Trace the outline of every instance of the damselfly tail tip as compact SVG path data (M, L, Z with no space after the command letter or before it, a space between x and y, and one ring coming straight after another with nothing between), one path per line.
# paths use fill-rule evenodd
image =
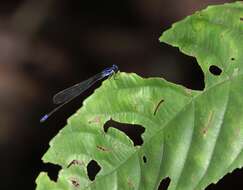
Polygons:
M45 122L48 118L48 115L47 114L43 116L40 120L41 123Z

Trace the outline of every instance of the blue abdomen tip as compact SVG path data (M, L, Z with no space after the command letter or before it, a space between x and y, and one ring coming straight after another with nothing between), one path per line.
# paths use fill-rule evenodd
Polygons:
M48 115L44 115L40 120L40 122L44 122L46 119L47 121Z

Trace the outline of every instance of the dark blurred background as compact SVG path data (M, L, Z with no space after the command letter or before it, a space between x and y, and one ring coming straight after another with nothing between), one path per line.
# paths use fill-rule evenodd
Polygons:
M118 65L121 71L134 72L145 77L155 76L164 78L170 81L181 84L192 89L203 89L203 75L194 58L183 55L175 48L158 42L159 37L163 31L169 28L171 24L198 10L202 9L211 4L217 4L231 1L215 0L171 0L167 1L161 0L108 0L104 1L96 0L85 1L69 0L44 0L40 1L4 0L0 2L0 144L0 168L1 190L9 190L20 189L31 190L35 189L35 180L41 170L48 171L51 177L56 175L58 168L49 164L43 164L41 158L48 148L48 142L65 124L66 119L80 107L84 98L91 94L96 86L62 109L46 122L42 124L38 123L41 116L52 109L52 95L69 86L81 81L114 64ZM237 170L215 185L211 185L206 189L243 189L242 179L243 171Z

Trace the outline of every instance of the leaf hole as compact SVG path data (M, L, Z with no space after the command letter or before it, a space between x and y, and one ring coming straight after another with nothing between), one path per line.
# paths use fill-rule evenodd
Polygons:
M57 182L58 176L59 171L63 168L62 167L58 165L47 163L45 164L44 165L44 166L42 170L48 173L49 178L53 181Z
M222 71L218 66L212 65L211 65L209 69L210 72L214 75L219 76L222 72Z
M236 59L233 57L230 59L233 61Z
M243 187L243 170L241 169L236 169L231 173L229 173L226 175L220 180L215 184L211 184L204 190L209 190L222 189L220 190L227 189L235 189L231 187L235 187ZM243 188L240 188L241 189Z
M163 181L162 179L158 188L158 190L167 190L169 186L170 182L171 181L169 177L166 178L163 179Z
M127 124L114 121L114 120L111 119L105 123L104 126L104 131L107 132L110 127L112 127L121 131L125 133L133 142L134 146L138 145L142 145L143 144L143 140L141 136L145 131L145 128L140 125L131 124Z
M205 88L204 77L204 73L197 61L195 57L196 57L196 54L192 53L192 56L188 56L184 54L181 53L178 48L174 48L171 46L164 44L160 44L160 47L164 49L165 52L168 52L167 62L163 71L156 71L160 76L162 75L165 79L175 83L180 84L190 89L195 90L202 90ZM178 65L179 61L181 63Z
M243 17L240 17L240 21L243 21Z
M143 156L143 162L146 163L147 163L147 159L146 156Z
M94 160L92 160L88 163L87 168L87 170L88 176L91 181L94 181L96 176L101 169L100 165Z

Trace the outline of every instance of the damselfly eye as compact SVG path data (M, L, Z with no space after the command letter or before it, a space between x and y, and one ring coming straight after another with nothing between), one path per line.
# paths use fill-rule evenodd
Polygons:
M116 65L112 65L112 67L115 73L116 72L118 71L118 66Z

